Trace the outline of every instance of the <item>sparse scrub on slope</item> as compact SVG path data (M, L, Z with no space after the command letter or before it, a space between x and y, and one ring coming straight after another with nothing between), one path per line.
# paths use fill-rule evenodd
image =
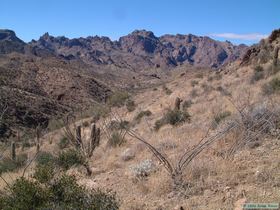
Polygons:
M265 76L263 67L258 65L258 66L255 67L254 70L253 76L251 78L251 83L253 83L258 81L264 78Z
M163 117L155 122L155 127L154 125L155 130L158 130L163 126L167 124L169 124L175 126L176 126L180 124L185 122L189 122L191 117L189 113L187 111L183 111L175 109L173 110L168 110Z
M126 102L130 97L128 93L124 91L117 91L115 92L110 96L108 100L108 104L113 107L120 107L124 106Z
M264 84L263 88L263 92L265 95L269 95L273 94L278 93L280 92L280 78L278 77L276 77L272 79L266 84Z
M134 119L135 121L140 122L143 117L146 116L151 116L152 114L153 113L149 110L143 110L145 111L140 111L135 117Z

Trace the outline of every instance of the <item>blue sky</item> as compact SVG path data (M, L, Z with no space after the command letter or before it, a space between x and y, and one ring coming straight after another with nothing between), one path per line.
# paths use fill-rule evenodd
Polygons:
M56 36L63 35L71 38L92 35L107 36L114 40L131 32L136 29L144 29L153 31L158 36L165 34L186 34L191 33L197 35L206 35L219 40L228 40L234 43L242 43L251 44L256 42L261 38L269 34L273 29L280 28L280 0L1 0L0 27L14 30L20 38L27 42L33 39L38 39L43 33L48 32L52 35Z

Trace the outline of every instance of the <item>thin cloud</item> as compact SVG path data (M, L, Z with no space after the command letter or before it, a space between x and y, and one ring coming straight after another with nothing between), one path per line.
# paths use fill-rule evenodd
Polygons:
M264 38L266 38L269 36L266 34L253 33L249 34L243 34L227 33L213 33L215 34L210 34L210 36L215 37L223 38L228 39L236 39L250 41L256 41L260 40Z

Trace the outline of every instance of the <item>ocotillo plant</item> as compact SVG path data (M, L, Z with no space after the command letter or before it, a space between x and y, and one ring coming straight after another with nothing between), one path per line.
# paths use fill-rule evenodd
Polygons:
M174 109L176 110L180 110L180 105L182 101L182 98L181 100L178 96L175 101L175 105Z
M86 169L89 176L93 173L89 165L89 159L93 156L93 152L100 143L100 128L97 128L95 124L92 125L91 130L90 138L85 138L82 134L82 128L80 125L76 127L75 125L75 135L73 132L70 127L68 119L66 120L65 121L65 127L64 129L65 135L69 140L70 142L75 148L83 157L85 161L83 165Z
M16 145L14 141L12 141L11 146L11 158L14 162L16 159Z
M276 66L277 66L278 62L278 56L279 50L279 46L277 46L274 51L273 60L273 65Z
M38 127L40 126L36 127L36 151L39 152L40 148L40 127Z

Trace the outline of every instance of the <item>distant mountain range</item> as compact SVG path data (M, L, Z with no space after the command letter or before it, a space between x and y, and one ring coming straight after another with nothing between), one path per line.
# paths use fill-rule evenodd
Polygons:
M176 35L164 35L157 38L152 32L144 30L137 30L127 35L122 37L117 41L112 41L107 37L91 36L84 38L78 38L70 39L63 36L54 37L46 33L37 40L33 40L29 43L25 43L17 37L13 31L7 30L0 30L0 53L9 53L13 51L25 53L30 53L42 57L52 55L63 57L66 59L79 59L88 64L101 65L115 65L121 68L131 69L135 71L152 68L170 69L183 64L189 64L195 66L203 67L218 68L227 63L237 60L244 54L248 47L245 45L234 45L228 41L224 42L214 40L206 36L196 36L191 34L185 35L178 34Z

